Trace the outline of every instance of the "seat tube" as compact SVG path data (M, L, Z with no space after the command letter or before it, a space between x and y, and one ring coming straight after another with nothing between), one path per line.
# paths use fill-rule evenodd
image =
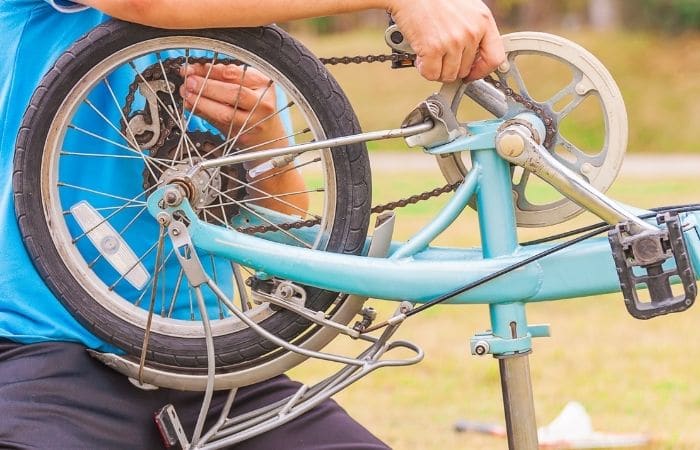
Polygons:
M472 152L472 160L481 167L481 175L477 197L477 205L479 213L479 223L484 259L512 254L518 247L517 229L512 190L512 177L509 164L498 156L495 150L480 150ZM493 353L499 362L504 409L510 450L534 450L538 449L537 430L529 366L530 343L516 350L501 354ZM493 304L489 306L491 319L491 332L496 339L507 341L529 342L526 338L529 334L524 303Z

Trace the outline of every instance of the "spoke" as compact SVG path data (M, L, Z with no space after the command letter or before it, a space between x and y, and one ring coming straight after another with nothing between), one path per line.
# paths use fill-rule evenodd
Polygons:
M235 155L257 149L261 147L264 147L277 142L299 136L310 132L311 131L308 127L300 131L295 132L286 136L280 137L273 139L248 147L241 149L230 154L231 155ZM206 158L231 142L230 139L220 144L202 156L205 160Z
M185 129L183 118L178 108L177 103L175 100L172 88L171 88L167 73L164 67L161 56L160 52L157 52L156 54L163 78L166 84L171 102L174 114L173 120L178 123L180 129L183 134ZM184 112L184 104L183 106L183 114Z
M186 135L187 126L184 122L184 98L183 101L183 109L181 114L178 108L168 79L166 70L165 69L159 52L156 53L161 71L168 90L174 112L174 118L171 114L171 117L178 125L181 131L181 139L178 145L179 146L183 144L182 138ZM199 154L196 145L187 137L188 141L196 153ZM188 148L188 155L191 162L192 160L191 153L190 153ZM183 82L186 86L187 71ZM175 159L174 157L171 168L175 166Z
M241 127L238 132L236 136L231 143L228 148L224 153L224 155L228 155L235 146L243 132L246 128L249 122L253 115L257 110L263 99L273 84L273 80L270 80L260 96L258 98L254 106L250 111Z
M214 63L218 58L218 52L214 52L213 56L212 61L208 69L201 87L200 88L194 103L193 104L190 115L185 123L184 130L188 129L189 126L192 119L196 114L196 109L203 93L205 87L210 77L211 73L213 69ZM183 141L185 137L186 133L182 132L181 134L180 141L178 144L178 147L183 145ZM191 166L194 164L190 153L189 157ZM198 156L201 157L195 146L193 149Z
M108 158L127 159L134 159L141 160L143 159L137 156L125 155L113 155L97 153L74 152L62 150L59 155L73 156L88 157ZM150 158L153 160L155 158Z
M106 197L124 201L130 204L134 203L134 199L130 199L123 197L114 195L84 187L62 182L58 182L57 185L59 187L65 187L74 189L99 195ZM139 197L143 195L143 193L139 195ZM146 204L146 201L141 203Z
M258 98L253 108L249 112L241 127L238 132L236 136L231 142L230 146L224 149L222 153L222 157L228 156L238 140L250 120L262 101L262 100L272 85L274 81L270 80L267 85L262 94ZM222 173L221 167L217 167L213 173L213 176L209 179L205 188L209 187L216 176L220 173ZM232 122L228 130L231 131L232 126ZM196 106L196 104L193 108L193 113ZM240 95L240 88L239 90L239 97ZM211 72L211 66L210 69Z
M231 267L234 280L237 291L239 295L241 306L241 310L245 313L249 308L249 300L248 293L246 289L245 281L241 272L241 266L235 263L231 263Z
M149 288L152 288L154 277L151 277L148 282L144 287L139 297L132 303L136 306L140 306L141 302L145 296L149 292ZM174 253L175 249L171 249L170 251L157 270L162 270L170 259Z
M168 313L166 317L171 318L173 313L177 297L178 297L181 285L184 278L184 270L181 266L178 276L172 297L171 298L170 305L168 309Z
M140 358L139 373L139 381L143 384L142 374L145 363L147 350L150 336L152 320L154 314L155 302L157 294L158 280L160 278L159 263L162 257L166 231L165 227L161 225L160 227L156 260L156 265L155 272L152 278L154 280L152 286L147 322L143 340Z
M310 213L309 211L306 211L291 203L281 198L280 197L286 194L276 195L278 194L271 194L257 187L229 175L224 172L221 172L221 175L234 181L261 194L268 196L285 205L303 214L304 216L309 215L317 219L321 219L321 217ZM238 205L242 205L242 202L237 200L233 199ZM225 195L227 193L221 193Z
M95 138L112 145L117 147L142 156L149 160L152 160L156 162L160 162L160 160L143 154L142 152L133 149L129 147L111 140L79 127L71 124L66 127ZM169 164L165 166L170 167Z
M241 200L236 203L230 202L225 202L216 204L212 204L208 205L203 208L204 210L219 207L230 206L238 204L253 203L257 201L282 197L300 195L310 193L314 193L325 192L325 189L319 188L315 189L286 193L282 194L268 195L252 198ZM234 189L224 192L224 194L227 194L235 190ZM320 220L320 217L316 216L314 217ZM311 215L307 211L305 214Z
M218 275L217 275L215 259L213 254L209 253L209 257L212 270L212 279L214 283L218 286ZM224 315L222 305L221 298L220 300L217 295L217 304L219 311L219 319L224 319Z
M246 63L243 68L243 73L241 78L241 82L238 89L233 107L234 112L238 110L241 95L242 87L244 83L247 72L249 66ZM225 142L229 141L231 139L231 135L233 130L233 121L231 121L227 132ZM218 148L221 146L217 146L217 150Z
M130 142L128 138L124 135L122 131L113 124L99 109L94 106L90 100L86 98L84 102L104 120L107 125L115 131L128 143ZM134 149L138 154L142 155L143 161L146 167L152 175L154 179L158 179L158 178L153 171L153 168L149 165L146 157L143 153L139 151L138 145L134 145ZM136 144L136 140L132 144ZM120 113L123 114L121 111L120 109Z
M304 246L308 248L312 248L311 245L302 240L298 237L293 234L282 228L277 224L271 221L254 210L243 204L237 203L239 206L252 214L260 219L287 236L298 242ZM216 188L211 188L216 192L234 202L236 202L236 200L226 195Z
M325 192L325 188L317 188L315 189L310 189L301 191L284 193L282 194L268 194L263 196L252 198L244 199L239 203L250 203L262 200L269 199L277 199L281 197L285 197L305 194L310 193L316 193ZM321 217L316 216L317 219Z
M205 217L208 216L215 221L222 225L228 229L232 228L222 219L218 217L209 211L205 209L203 209L203 210Z
M240 134L241 136L246 134L265 122L277 116L294 105L294 102L289 102L286 106L270 114L264 118L244 129ZM226 156L228 155L223 155Z

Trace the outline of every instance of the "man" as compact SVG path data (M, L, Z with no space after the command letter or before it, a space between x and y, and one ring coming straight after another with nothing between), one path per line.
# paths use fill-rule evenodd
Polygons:
M82 0L81 5L61 0L0 0L0 58L0 114L2 126L0 133L0 261L0 431L0 447L79 448L158 448L159 440L150 416L166 403L174 403L188 431L192 430L202 395L162 390L147 392L136 389L125 378L89 358L84 348L106 349L108 345L87 331L71 317L40 279L25 250L15 219L11 184L13 152L20 121L34 89L55 60L75 40L109 16L159 27L178 28L253 26L273 22L377 8L389 10L418 55L417 65L421 74L431 80L479 79L494 69L504 58L500 37L491 13L480 0ZM377 449L386 447L344 413L335 403L329 401L296 421L241 444L238 448L328 449ZM234 415L255 409L294 392L297 385L282 377L238 391ZM201 113L206 115L221 107L214 89ZM219 397L212 409L212 418L222 405ZM215 81L225 90L227 81L224 75Z

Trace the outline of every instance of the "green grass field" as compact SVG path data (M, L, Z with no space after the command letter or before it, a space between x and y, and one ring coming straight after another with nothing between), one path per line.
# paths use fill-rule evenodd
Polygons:
M627 107L630 123L630 152L671 153L700 152L700 147L697 143L697 126L700 122L700 110L698 77L700 73L700 35L689 34L677 36L622 32L598 33L579 31L555 30L587 48L607 66L621 88ZM422 80L414 69L392 71L386 63L360 66L337 66L330 69L349 95L365 130L397 127L411 109L433 91L439 89L439 85ZM387 53L388 48L383 42L382 30L360 30L349 33L326 36L297 36L319 56L361 55L373 53ZM601 123L598 117L592 117L584 111L571 118L572 122L567 129L574 141L585 143L600 136ZM524 63L526 80L533 91L543 90L556 85L560 72L547 65ZM484 117L477 108L466 108L468 121ZM388 148L384 145L377 144L378 148Z
M655 439L650 449L694 449L700 446L700 364L694 360L700 349L700 339L697 335L698 310L645 322L636 321L627 314L620 294L528 306L529 322L534 323L551 323L553 337L536 341L531 361L537 415L540 425L550 422L569 400L578 400L588 409L597 430L613 432L648 433ZM490 327L486 306L444 306L417 316L403 326L399 336L416 342L426 350L426 359L417 366L377 372L338 396L338 400L353 415L396 449L506 449L506 442L497 438L452 432L452 425L460 418L490 422L503 422L497 362L491 358L476 358L469 354L468 343L471 335ZM697 179L656 179L652 181L622 177L610 191L615 199L642 207L697 202ZM398 173L374 178L374 204L440 185L443 181L435 168L426 161L426 171ZM405 209L398 214L397 239L406 239L435 213L444 200L440 200ZM438 240L440 244L457 245L479 244L475 213L471 212ZM564 225L544 230L524 230L520 238L524 240L595 221L591 216L582 216ZM294 370L294 376L310 380L329 369L328 364L310 363ZM396 304L374 301L374 306L387 315ZM353 346L338 344L334 347L349 351Z

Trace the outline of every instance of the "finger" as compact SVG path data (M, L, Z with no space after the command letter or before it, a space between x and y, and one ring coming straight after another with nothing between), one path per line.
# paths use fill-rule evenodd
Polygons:
M433 53L419 55L417 67L421 75L428 80L433 81L439 81L442 71L442 66L444 54L439 52L431 52Z
M443 57L440 81L445 82L452 82L457 79L463 60L468 57L468 53L464 53L457 51L459 52L449 52Z
M467 78L467 81L472 81L483 78L494 71L496 68L506 60L506 55L502 39L495 24L488 29L480 45L479 54L480 57L476 60Z
M250 110L257 104L260 93L237 84L211 79L206 80L199 76L193 75L188 77L184 86L186 96L192 95L199 96L247 110Z
M463 56L461 65L459 71L458 76L460 79L464 79L470 74L474 66L481 58L479 50L475 53L466 49Z
M252 88L256 88L264 86L269 82L269 78L265 76L258 70L247 65L223 64L217 64L213 65L207 63L203 64L194 64L181 67L181 75L184 77L195 76L240 84Z
M250 114L246 111L234 109L232 106L224 104L202 97L194 104L196 98L190 96L185 99L185 108L190 111L195 115L204 119L214 125L220 130L225 133L231 128L235 134L243 125Z
M274 102L271 107L268 100L260 102L252 111L245 110L204 97L197 98L196 94L188 93L184 100L185 108L189 110L194 114L203 118L215 125L223 132L226 133L232 125L235 131L244 126L246 129L259 128L270 125L273 117L274 109Z

